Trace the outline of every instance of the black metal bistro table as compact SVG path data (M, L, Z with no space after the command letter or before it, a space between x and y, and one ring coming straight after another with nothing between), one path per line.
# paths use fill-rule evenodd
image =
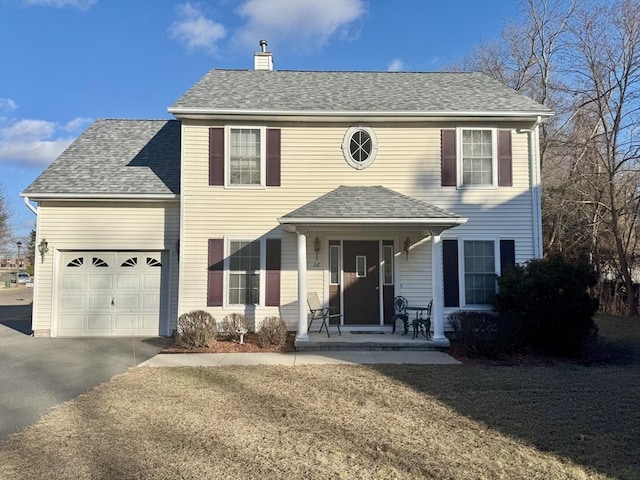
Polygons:
M430 338L430 329L431 320L430 322L432 303L431 300L427 306L409 306L406 308L407 312L415 312L415 317L412 321L413 329L413 338L417 338L421 326L424 327L422 332L425 337Z

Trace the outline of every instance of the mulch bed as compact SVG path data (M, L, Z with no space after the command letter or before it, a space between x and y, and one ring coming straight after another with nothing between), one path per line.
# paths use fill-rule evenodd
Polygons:
M266 352L283 353L295 351L294 345L295 333L289 333L285 345L280 347L269 345L261 346L257 333L250 332L244 335L244 343L242 344L230 337L220 337L208 347L200 348L186 348L173 344L165 348L161 353L171 354L172 353L253 353Z

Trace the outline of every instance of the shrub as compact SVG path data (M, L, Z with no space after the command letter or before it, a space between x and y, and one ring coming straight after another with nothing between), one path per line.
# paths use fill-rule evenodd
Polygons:
M554 255L544 259L532 260L523 266L517 266L507 269L499 280L499 293L495 296L494 307L499 312L513 312L524 316L528 326L529 342L532 347L554 354L567 355L574 355L579 351L588 335L595 330L593 316L597 310L597 302L589 293L589 288L596 284L596 275L586 263L571 263L560 255Z
M244 334L248 333L248 323L247 319L244 315L237 313L232 313L224 318L222 324L222 330L225 335L230 336L233 340L237 340L242 342Z
M525 326L521 316L510 314L498 314L494 312L482 311L458 311L450 314L448 320L453 329L457 339L461 344L467 356L483 356L491 358L497 358L504 354L522 350L526 344Z
M209 346L216 340L216 321L208 312L200 310L195 310L181 315L178 320L176 334L176 342L178 345L190 348L199 348Z
M257 333L258 338L261 346L275 346L279 347L283 346L286 342L288 331L286 322L279 317L272 316L264 319Z

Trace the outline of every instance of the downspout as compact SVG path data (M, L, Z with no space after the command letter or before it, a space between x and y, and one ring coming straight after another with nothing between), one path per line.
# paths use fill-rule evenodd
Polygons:
M36 209L30 202L30 200L28 196L24 196L23 199L24 202L27 207L37 216L38 214Z
M37 252L34 252L34 276L32 304L33 304L31 319L31 336L35 336L36 326L36 322L35 322L38 309L38 299L39 277L40 263L37 259ZM28 196L23 196L23 200L25 204L37 217L36 226L36 243L38 240L39 230L38 219L39 221L37 209L31 204Z
M539 142L539 126L542 122L541 116L538 116L537 120L529 132L529 148L531 163L531 175L532 207L533 217L532 222L534 249L533 253L535 258L542 258L543 254L542 225L541 198L541 172Z

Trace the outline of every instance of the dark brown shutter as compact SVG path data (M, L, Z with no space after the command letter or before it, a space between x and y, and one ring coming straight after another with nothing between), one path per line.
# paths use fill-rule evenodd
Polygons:
M266 306L280 306L280 291L281 281L280 277L281 265L281 239L266 239L266 277L265 302Z
M515 265L515 244L514 240L500 240L500 257L501 275L505 270L509 265Z
M512 186L512 155L511 132L510 130L498 130L498 186Z
M208 244L208 264L207 291L207 306L223 306L223 284L224 262L224 256L223 239L209 239Z
M224 128L209 128L209 185L220 186L224 185Z
M447 307L459 307L459 286L458 263L458 240L443 240L442 243L443 254L444 306Z
M441 130L441 186L457 186L456 175L456 130Z
M266 150L266 186L281 186L281 129L267 129Z

